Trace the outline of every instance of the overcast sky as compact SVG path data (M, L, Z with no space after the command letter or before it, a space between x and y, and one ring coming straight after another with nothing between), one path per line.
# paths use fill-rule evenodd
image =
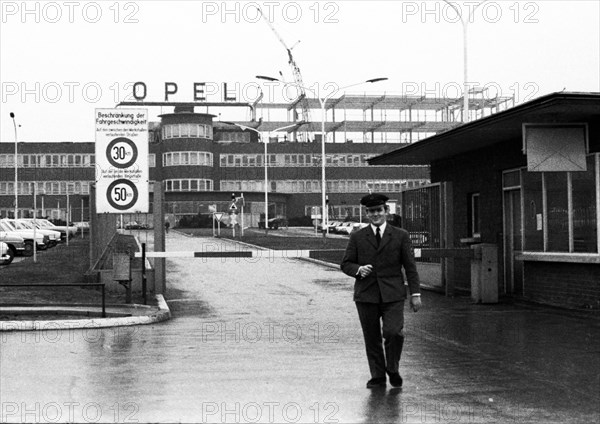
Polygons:
M341 87L374 77L388 77L389 81L351 88L352 93L366 92L380 94L444 96L457 97L463 81L463 29L455 10L442 1L266 1L262 2L208 1L110 1L1 1L0 49L1 109L1 142L14 142L14 130L9 113L14 112L19 126L19 141L94 141L94 108L113 108L118 101L130 100L133 82L145 82L147 101L165 101L165 82L177 83L178 92L168 98L173 101L194 101L193 83L206 83L204 96L209 101L223 101L223 83L228 85L228 97L252 102L258 93L256 75L268 75L293 80L285 49L255 8L257 4L292 51L307 86L317 87L333 82ZM554 91L600 91L600 10L598 1L515 1L485 1L474 12L468 26L469 82L489 88L489 95L514 96L517 104ZM459 1L453 3L466 18L477 2ZM267 96L277 100L281 90L262 86ZM240 119L232 110L231 116L222 115L222 119ZM151 118L162 110L149 107Z

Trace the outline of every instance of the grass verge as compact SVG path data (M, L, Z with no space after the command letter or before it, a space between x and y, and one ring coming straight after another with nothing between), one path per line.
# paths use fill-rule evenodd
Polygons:
M263 230L258 230L250 229L245 232L243 237L239 237L239 233L234 239L231 229L221 229L221 237L243 242L274 250L311 250L311 257L317 259L336 264L340 264L342 260L344 251L348 243L348 238L337 238L331 237L325 238L321 236L299 236L288 233L283 230L271 231L269 235L265 235ZM198 229L186 228L177 230L193 236L201 236L208 237L212 236L212 229Z
M17 285L47 283L77 283L85 284L84 275L89 267L89 239L78 236L71 239L68 246L64 243L44 251L37 252L37 262L33 262L33 257L26 257L7 266L0 266L0 284L13 284ZM0 294L3 305L34 304L71 304L75 303L96 304L101 303L101 290L97 287L30 287L25 286L21 287L0 287ZM106 303L123 303L123 296L106 292Z

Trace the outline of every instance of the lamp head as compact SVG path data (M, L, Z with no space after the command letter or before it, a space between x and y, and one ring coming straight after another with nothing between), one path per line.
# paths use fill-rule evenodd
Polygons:
M281 81L278 79L273 77L258 75L257 74L256 78L268 81Z
M366 82L369 83L373 83L381 81L388 80L388 78L386 77L379 77L381 78L376 78L367 80Z

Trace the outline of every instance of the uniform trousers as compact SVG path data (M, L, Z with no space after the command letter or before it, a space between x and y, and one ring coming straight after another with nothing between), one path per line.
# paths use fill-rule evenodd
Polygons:
M399 363L404 341L404 300L396 302L379 303L355 302L364 337L367 357L372 378L381 378L386 376L386 372L391 373L397 373L399 369ZM382 347L382 335L384 341Z

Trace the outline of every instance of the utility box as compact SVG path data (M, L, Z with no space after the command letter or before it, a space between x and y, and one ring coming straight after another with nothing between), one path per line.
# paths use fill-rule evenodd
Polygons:
M498 249L495 244L481 243L470 246L474 251L474 257L471 262L471 297L474 302L479 303L498 303Z
M132 284L131 261L131 256L127 253L113 253L113 280L124 286L126 290L126 303L132 303Z

